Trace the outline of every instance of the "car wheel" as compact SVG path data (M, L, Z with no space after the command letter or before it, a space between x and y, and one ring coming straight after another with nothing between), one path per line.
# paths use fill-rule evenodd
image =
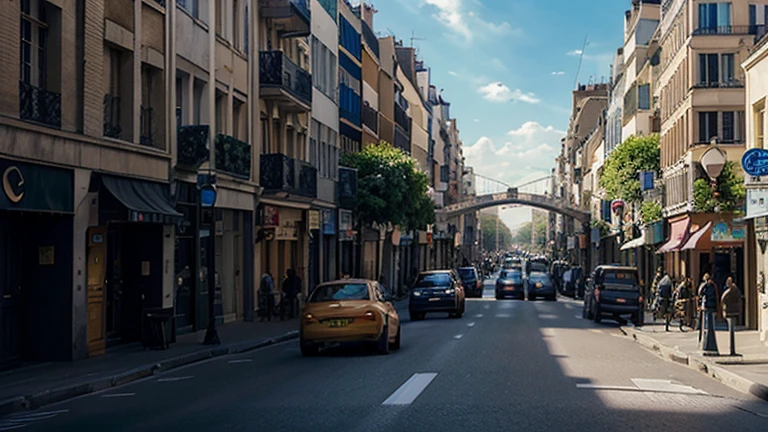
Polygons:
M377 342L377 350L380 354L384 355L389 354L390 349L389 336L389 328L387 323L383 327L382 332Z
M302 356L309 357L317 355L319 350L319 345L311 343L302 341L300 341L300 347Z
M555 301L557 300L557 296L554 294L553 294L549 296L548 300L551 301Z
M602 319L602 315L601 312L600 307L601 306L598 305L594 306L594 310L592 312L592 316L593 322L598 323L600 323Z
M536 300L536 296L534 295L529 294L528 299L530 301L534 301Z
M496 294L495 299L498 300L502 300L503 298L504 297L498 294Z
M401 346L401 326L398 326L398 330L396 336L395 341L390 344L390 349L393 350L399 350Z

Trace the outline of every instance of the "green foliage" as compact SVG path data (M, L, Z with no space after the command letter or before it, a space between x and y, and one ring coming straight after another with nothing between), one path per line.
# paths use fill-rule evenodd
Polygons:
M534 246L542 246L546 245L547 231L548 226L546 221L527 222L519 227L513 236L513 243L523 246L529 245Z
M609 223L603 220L599 219L592 219L591 224L592 228L599 228L601 237L604 237L610 234L610 229L611 231L610 225Z
M521 245L530 245L532 241L533 226L532 222L527 222L517 229L513 238L514 243Z
M390 222L395 225L407 228L408 230L425 229L428 224L434 223L434 206L432 201L427 195L429 180L427 175L419 170L416 161L404 152L383 141L379 144L366 146L361 152L344 154L341 158L341 165L358 169L358 193L356 201L355 212L358 219L367 224L375 222L380 224Z
M644 171L651 171L658 174L660 170L660 158L659 135L654 135L638 137L632 136L616 147L606 160L599 182L600 186L605 189L606 196L608 200L622 199L630 203L642 200L639 174Z
M508 250L512 243L512 235L508 226L495 215L480 213L480 221L483 240L483 246L485 250L490 251L496 250L496 232L497 226L499 231L499 248L502 250Z
M715 197L709 182L705 178L700 178L694 181L693 189L694 209L697 212L713 212L716 206L719 205L720 211L729 212L738 210L743 206L746 195L746 190L744 186L743 179L736 171L734 161L727 161L720 175L717 180L717 189L719 196Z
M643 224L649 224L657 221L663 219L663 214L662 207L660 203L655 201L646 201L641 205L640 212L641 220Z

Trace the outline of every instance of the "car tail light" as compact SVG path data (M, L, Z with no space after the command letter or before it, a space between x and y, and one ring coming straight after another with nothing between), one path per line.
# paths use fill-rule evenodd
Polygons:
M376 320L374 312L368 311L364 313L363 318L367 320L374 321Z
M642 295L638 297L638 303L643 303L644 298Z
M309 313L306 313L304 316L305 321L310 322L314 319L314 318L313 314Z
M481 288L482 287L482 283L483 282L479 281L477 283L477 288Z
M601 292L599 288L597 286L594 291L595 299L599 304L600 301L600 296Z

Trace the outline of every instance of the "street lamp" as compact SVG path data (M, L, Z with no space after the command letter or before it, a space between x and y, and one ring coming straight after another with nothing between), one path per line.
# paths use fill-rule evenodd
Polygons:
M719 194L717 190L717 179L721 174L727 160L727 155L717 146L717 138L713 138L710 147L700 158L700 164L709 178L715 200L718 201ZM719 213L719 201L714 211Z

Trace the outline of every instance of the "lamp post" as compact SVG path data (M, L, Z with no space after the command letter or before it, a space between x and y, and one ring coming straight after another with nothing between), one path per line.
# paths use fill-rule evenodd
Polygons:
M208 325L203 343L205 345L218 345L221 343L215 326L215 288L216 283L215 278L215 251L216 221L214 208L217 196L216 179L214 175L209 174L200 179L198 188L199 192L199 198L198 202L201 210L204 216L203 221L208 221L208 229L209 233L208 238L207 264L208 308Z

